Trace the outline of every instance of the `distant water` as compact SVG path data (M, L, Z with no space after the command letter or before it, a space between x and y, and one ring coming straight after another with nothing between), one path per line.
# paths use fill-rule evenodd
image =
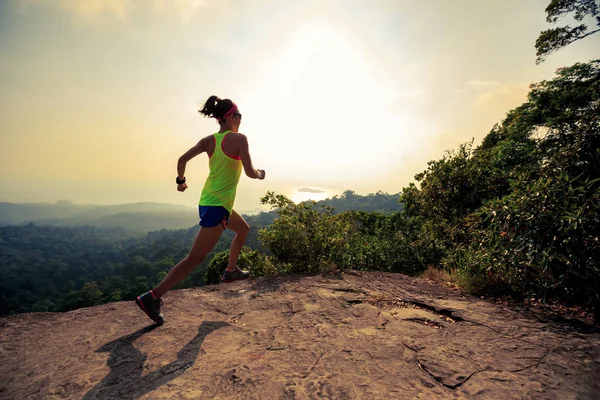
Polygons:
M304 187L296 189L290 191L287 195L293 202L297 204L304 201L311 200L319 201L328 198L332 197L334 194L329 189L321 187L314 187Z

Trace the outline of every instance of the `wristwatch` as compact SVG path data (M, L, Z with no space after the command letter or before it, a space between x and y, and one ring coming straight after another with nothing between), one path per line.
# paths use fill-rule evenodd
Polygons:
M186 183L186 178L184 177L181 181L177 175L176 179L176 183L179 185Z

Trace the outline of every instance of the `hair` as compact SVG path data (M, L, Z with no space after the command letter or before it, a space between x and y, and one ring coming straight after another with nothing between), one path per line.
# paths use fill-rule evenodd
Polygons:
M221 122L224 116L234 105L233 101L229 99L221 99L214 95L210 96L203 106L199 111L203 116L211 118L210 117L217 119L217 121Z

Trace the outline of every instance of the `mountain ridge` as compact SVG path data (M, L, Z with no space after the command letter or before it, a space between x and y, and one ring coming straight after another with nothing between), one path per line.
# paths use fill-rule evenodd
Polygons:
M65 227L92 226L100 228L123 228L138 233L164 229L173 230L190 228L198 223L197 208L179 204L152 202L141 202L107 205L76 204L66 200L60 200L54 203L41 202L37 203L20 203L0 202L0 226L29 224L59 226ZM337 212L353 210L389 212L402 210L402 206L398 202L399 194L388 194L381 192L373 193L366 195L359 195L352 191L348 190L341 195L316 202L317 206L326 205L333 206ZM256 224L263 226L269 225L276 217L276 212L263 210L255 213L240 212L251 225Z

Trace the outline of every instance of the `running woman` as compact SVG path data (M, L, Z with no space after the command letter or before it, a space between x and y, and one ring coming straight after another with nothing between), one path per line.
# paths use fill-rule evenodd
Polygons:
M250 228L246 221L233 208L237 187L242 169L248 177L261 180L265 178L265 170L254 169L250 155L247 137L238 131L242 116L236 104L229 99L221 99L216 96L211 96L199 111L203 116L217 119L220 127L218 132L203 138L193 147L178 159L176 183L178 191L183 192L188 188L185 176L186 164L196 156L206 152L209 158L209 175L203 188L199 203L200 229L195 238L189 254L171 269L157 287L136 298L136 303L153 321L161 325L165 322L161 309L163 302L162 297L174 286L187 276L195 267L201 263L218 242L225 228L229 228L236 234L231 244L228 266L222 277L222 282L231 282L248 278L250 272L241 270L236 264Z

